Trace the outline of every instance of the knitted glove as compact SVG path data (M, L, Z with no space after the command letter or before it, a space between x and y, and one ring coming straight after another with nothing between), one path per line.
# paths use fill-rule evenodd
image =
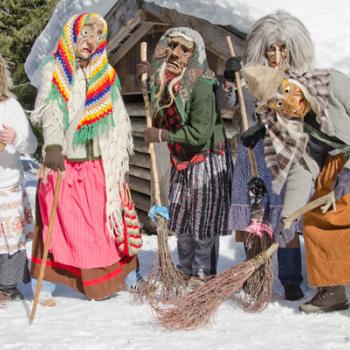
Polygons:
M296 232L296 229L297 221L293 222L288 230L284 229L284 224L282 219L277 226L274 232L274 236L275 242L277 242L278 243L280 248L285 248L287 244L293 240L295 236Z
M50 145L45 148L45 153L44 165L48 168L53 170L54 171L58 171L58 169L62 171L66 170L65 169L64 162L64 157L62 154L62 147L59 145Z
M264 138L266 133L266 128L264 124L260 122L255 125L251 127L244 132L242 133L241 138L242 142L245 147L254 147L258 140Z
M343 168L335 180L333 189L335 193L335 197L336 201L338 200L344 195L350 192L350 169L346 168Z
M150 77L151 73L151 64L147 61L142 61L136 65L136 75L140 80L143 73L147 73L147 77Z
M152 128L149 128L145 129L144 134L144 139L147 144L152 143L168 142L169 136L168 130L151 127Z
M225 70L224 72L224 76L225 80L229 81L234 83L236 79L234 74L242 68L241 63L241 61L242 57L230 57L226 62Z

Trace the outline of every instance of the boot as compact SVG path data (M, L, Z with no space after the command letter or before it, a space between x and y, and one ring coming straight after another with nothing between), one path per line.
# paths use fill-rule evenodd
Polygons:
M17 301L24 300L24 297L22 293L15 287L11 287L11 288L2 289L1 292L6 295L7 295L11 302L12 301Z
M283 286L284 288L284 294L285 300L294 301L301 299L304 297L304 294L301 288L298 284L288 284Z
M331 287L323 287L319 288L318 292L310 301L299 306L299 310L308 313L319 313L335 311L344 310L349 308L349 304L344 286L335 286Z

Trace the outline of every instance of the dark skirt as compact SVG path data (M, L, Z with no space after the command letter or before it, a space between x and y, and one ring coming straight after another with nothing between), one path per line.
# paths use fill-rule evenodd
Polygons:
M30 276L28 267L28 263L25 250L21 250L12 255L6 254L0 254L0 288L5 287L12 287L21 282L26 283L30 282Z
M183 170L179 171L173 166L171 171L170 188L170 214L169 229L179 234L189 234L197 240L201 240L219 235L228 234L228 217L230 205L230 194L233 165L231 155L228 150L225 154L221 155L211 153L206 160L200 163L192 165Z

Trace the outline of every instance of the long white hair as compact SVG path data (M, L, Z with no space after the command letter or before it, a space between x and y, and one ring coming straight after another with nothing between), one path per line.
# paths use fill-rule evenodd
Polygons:
M10 91L12 87L12 80L9 72L7 67L7 63L5 59L0 55L0 102L5 100L11 97L13 97L13 95Z
M245 61L246 65L256 65L260 64L267 65L268 63L265 53L268 47L278 42L286 46L287 52L286 63L292 71L301 74L314 68L315 55L314 54L314 45L307 29L301 21L287 12L281 10L263 17L256 22L248 35L246 40L245 57Z

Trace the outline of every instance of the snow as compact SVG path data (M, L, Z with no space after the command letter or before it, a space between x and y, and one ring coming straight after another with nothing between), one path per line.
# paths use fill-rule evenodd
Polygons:
M61 285L57 288L56 295L57 306L53 308L38 306L35 322L30 326L27 321L31 305L30 301L12 303L0 309L0 321L1 349L105 349L146 350L177 349L184 347L188 350L223 350L227 349L242 350L268 349L275 350L345 350L350 348L350 310L322 315L305 315L297 311L298 302L289 302L282 299L282 288L276 280L272 301L261 314L253 314L244 312L234 303L227 301L221 305L212 323L204 328L192 331L168 331L161 327L147 304L135 304L130 293L122 291L112 298L103 302L88 301L81 295ZM221 238L219 270L232 266L244 258L242 245L234 242L231 236ZM140 257L143 274L149 269L156 252L156 236L144 236L144 245ZM176 238L170 237L170 247L176 260ZM27 298L31 297L31 288L27 285L21 287ZM305 301L314 293L304 283L302 287L308 292Z
M350 310L321 315L306 315L298 312L297 308L300 302L290 302L283 300L282 288L276 278L272 301L262 313L254 314L244 312L234 303L227 301L219 308L214 320L210 325L196 331L167 331L159 325L148 304L135 304L127 291L121 291L114 298L101 302L89 301L79 294L61 285L56 290L57 307L52 308L38 307L35 323L29 327L28 316L30 311L32 294L30 285L20 286L26 297L25 301L10 304L0 309L0 335L1 349L110 349L143 350L178 349L184 347L188 350L197 349L219 349L252 350L256 349L299 350L327 350L350 349ZM213 23L230 24L242 31L249 31L253 22L263 15L278 9L284 9L299 17L310 31L316 46L317 64L322 67L334 67L350 75L350 40L348 18L350 18L350 2L339 0L286 0L282 1L272 0L220 0L154 0L156 4L209 20ZM33 85L37 85L38 81L39 65L53 50L64 23L73 14L84 11L97 11L104 16L116 1L112 0L61 0L45 30L37 40L27 60L25 67ZM243 245L234 242L232 237L221 237L219 268L220 272L244 259ZM143 249L140 254L141 267L144 274L148 271L155 256L156 248L156 236L145 236ZM314 291L308 288L305 276L302 288L307 292L302 302L310 299ZM169 242L175 260L177 255L175 237L171 237ZM28 191L32 198L35 189L31 187ZM27 250L30 255L30 243Z
M175 9L182 13L203 18L215 24L232 25L241 31L248 32L255 21L265 15L279 9L286 10L300 19L309 30L314 41L316 50L316 62L318 67L337 69L350 76L350 37L349 32L350 2L345 0L286 0L282 1L278 0L245 0L148 0L144 2L152 2L163 7ZM60 0L47 26L35 43L25 65L26 72L34 86L38 86L40 69L39 68L43 60L53 52L58 38L65 23L75 13L96 11L104 16L118 0Z

